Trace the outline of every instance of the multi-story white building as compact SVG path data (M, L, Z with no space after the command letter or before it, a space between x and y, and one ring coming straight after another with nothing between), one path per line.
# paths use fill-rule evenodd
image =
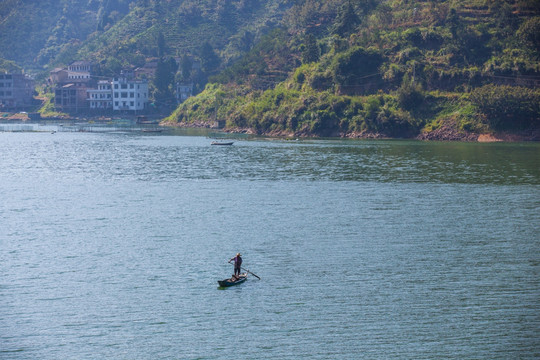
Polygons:
M90 109L113 109L113 99L112 86L110 81L106 80L99 80L97 89L87 89L87 100L89 104Z
M69 82L76 81L89 81L91 77L91 73L92 67L91 63L87 61L76 61L68 66L67 73L67 77Z
M148 82L145 80L133 80L125 78L114 78L112 82L113 106L113 110L118 111L138 111L145 110L147 106L149 94L148 93Z

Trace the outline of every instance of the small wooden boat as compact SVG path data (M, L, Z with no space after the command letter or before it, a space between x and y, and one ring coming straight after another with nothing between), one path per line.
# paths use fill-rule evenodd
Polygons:
M212 145L231 145L235 142L230 141L232 142L213 141L211 144Z
M219 280L218 283L220 287L228 287L240 284L246 281L247 279L247 273L241 273L238 278L235 278L234 276L228 279L223 280Z
M136 123L139 124L157 124L160 122L156 120L151 120L146 117L148 116L140 115L137 117Z

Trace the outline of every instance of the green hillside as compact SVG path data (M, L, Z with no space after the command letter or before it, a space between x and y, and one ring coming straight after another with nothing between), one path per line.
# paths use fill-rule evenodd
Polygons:
M107 21L112 22L121 17L129 11L129 6L132 1L124 0L45 0L35 1L13 0L3 0L0 4L0 58L14 61L27 69L39 70L50 63L54 63L61 53L74 52L89 36L97 30L100 20L109 15L114 18Z
M249 50L262 34L278 25L288 4L286 0L185 0L181 1L145 0L48 0L39 1L7 0L0 3L0 58L14 61L22 66L35 69L48 68L55 65L64 65L74 60L86 59L102 65L108 70L121 66L143 65L146 57L166 56L199 55L202 44L209 43L225 64ZM166 47L164 54L159 54L157 40L161 33L164 38Z
M470 139L476 134L502 130L521 131L537 137L540 124L540 85L539 46L540 21L538 1L505 1L459 0L439 2L431 1L329 1L305 0L297 2L285 13L281 31L261 41L249 54L211 80L221 85L208 87L203 94L182 104L166 121L171 124L210 121L215 117L217 103L222 104L217 112L222 119L227 119L227 128L264 134L299 136L419 137L423 138Z
M158 106L170 103L174 80L194 81L199 95L180 105L166 120L167 124L208 126L218 118L226 121L228 130L296 136L354 136L367 137L474 138L475 134L504 130L536 133L539 127L540 41L540 3L535 0L457 0L435 1L405 0L124 0L45 0L41 1L5 0L0 5L0 63L6 69L23 68L46 76L48 69L78 60L92 60L96 76L113 76L124 68L141 66L149 59L159 59L159 75L152 85L153 100ZM186 71L191 60L199 61L202 68L196 77ZM182 61L179 68L171 61L172 56Z

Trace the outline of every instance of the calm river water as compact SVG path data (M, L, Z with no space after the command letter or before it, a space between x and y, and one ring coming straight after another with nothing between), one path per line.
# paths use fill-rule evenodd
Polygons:
M540 144L483 144L398 141L306 140L301 141L237 140L233 146L210 146L211 138L177 133L0 133L0 359L453 359L540 358ZM231 276L233 268L226 261L239 251L243 254L245 267L260 276L234 288L218 289L217 280Z

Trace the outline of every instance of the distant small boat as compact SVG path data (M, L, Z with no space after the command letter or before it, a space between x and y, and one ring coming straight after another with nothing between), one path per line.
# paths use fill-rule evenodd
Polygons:
M229 279L222 280L218 280L218 283L220 287L228 287L240 284L246 281L247 279L247 273L243 273L239 275L238 278L232 277Z
M160 129L142 129L142 132L149 132L154 133L161 132L164 130Z
M147 116L139 115L141 116L137 116L136 124L156 124L160 122L156 120L151 120L146 117Z
M231 145L235 142L230 141L232 142L213 141L211 144L212 145Z

